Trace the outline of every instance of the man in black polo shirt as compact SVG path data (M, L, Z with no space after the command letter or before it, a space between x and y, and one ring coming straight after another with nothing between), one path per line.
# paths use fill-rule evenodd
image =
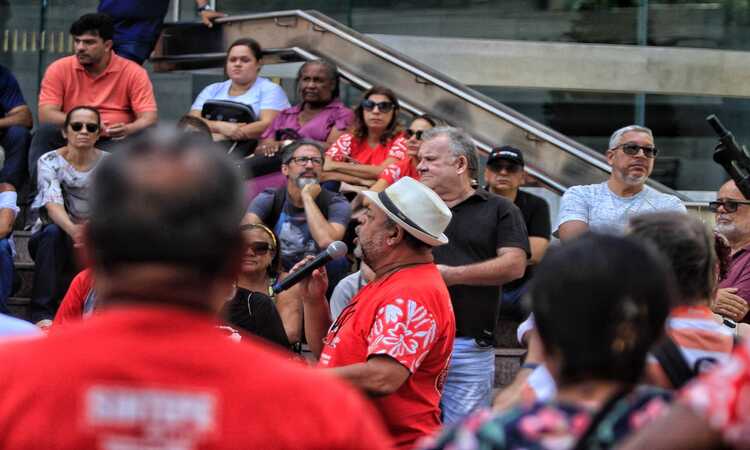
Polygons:
M473 189L471 183L473 169L477 167L476 151L470 137L460 129L439 126L425 132L419 154L420 163L417 167L422 182L436 192L452 211L453 217L445 233L449 238L449 244L433 248L433 255L443 278L448 286L456 318L457 330L452 356L441 402L444 424L454 423L476 408L489 405L494 379L494 349L492 345L499 307L500 286L523 276L530 250L525 225L519 209L510 201L481 189Z
M527 281L531 278L533 266L539 263L544 255L550 242L551 229L549 207L546 201L540 197L519 189L524 182L524 158L520 150L510 146L504 146L493 149L487 161L485 171L486 189L511 201L520 209L528 232L531 254L524 276L503 286L502 299L502 309L512 313L520 313L519 302L526 289Z

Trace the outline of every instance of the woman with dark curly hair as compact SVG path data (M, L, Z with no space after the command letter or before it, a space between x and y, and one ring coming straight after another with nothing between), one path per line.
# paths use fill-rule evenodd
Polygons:
M406 140L398 125L399 102L393 91L381 86L375 86L364 93L362 101L354 112L354 125L350 133L346 133L330 146L326 154L323 178L327 181L340 181L359 186L372 186L385 167L407 157Z

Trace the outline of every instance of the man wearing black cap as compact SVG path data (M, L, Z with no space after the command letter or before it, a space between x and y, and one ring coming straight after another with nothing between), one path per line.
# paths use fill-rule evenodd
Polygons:
M531 250L531 256L524 276L503 286L502 303L504 308L516 309L519 300L525 291L524 287L531 276L531 266L539 263L544 255L550 242L551 229L549 207L546 201L540 197L519 189L525 180L524 171L524 160L522 152L518 149L510 146L504 146L493 149L487 161L485 170L486 190L501 196L511 201L520 209L527 228Z

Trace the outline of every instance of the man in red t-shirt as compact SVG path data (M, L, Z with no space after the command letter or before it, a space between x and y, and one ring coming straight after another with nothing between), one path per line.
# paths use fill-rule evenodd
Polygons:
M6 344L0 347L0 446L5 449L254 449L390 449L390 441L373 408L357 392L331 376L302 366L252 338L233 343L217 328L216 312L230 294L241 264L243 248L239 223L245 210L239 174L224 154L188 137L166 138L164 129L102 161L94 175L91 219L86 228L83 251L97 284L97 315L32 342Z
M359 292L331 326L325 297L325 278L323 273L315 273L295 288L304 301L306 335L311 349L319 359L319 366L332 368L333 372L372 396L399 448L411 448L418 438L436 432L440 426L439 402L455 333L455 324L448 291L433 261L431 248L448 242L443 232L452 218L450 211L434 191L406 176L381 193L365 191L365 210L357 230L364 261L375 271L375 279Z

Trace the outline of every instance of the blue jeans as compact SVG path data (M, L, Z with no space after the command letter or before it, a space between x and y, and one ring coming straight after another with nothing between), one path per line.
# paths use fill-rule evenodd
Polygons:
M12 295L14 272L14 264L9 238L0 239L0 313L5 314L10 314L7 304L8 298Z
M21 126L12 126L4 130L0 130L0 146L2 146L5 152L5 162L0 171L0 182L6 182L12 184L18 191L26 178L27 172L27 156L31 139L31 134L29 129Z
M59 304L69 286L75 272L73 244L72 240L57 224L48 224L31 236L28 247L31 255L35 262L34 283L32 290L30 309L31 321L35 323L44 319L53 319Z
M450 425L456 423L478 408L489 406L492 398L495 368L495 352L492 346L487 347L479 346L474 338L457 337L454 342L453 350L440 405L442 412L444 425Z

